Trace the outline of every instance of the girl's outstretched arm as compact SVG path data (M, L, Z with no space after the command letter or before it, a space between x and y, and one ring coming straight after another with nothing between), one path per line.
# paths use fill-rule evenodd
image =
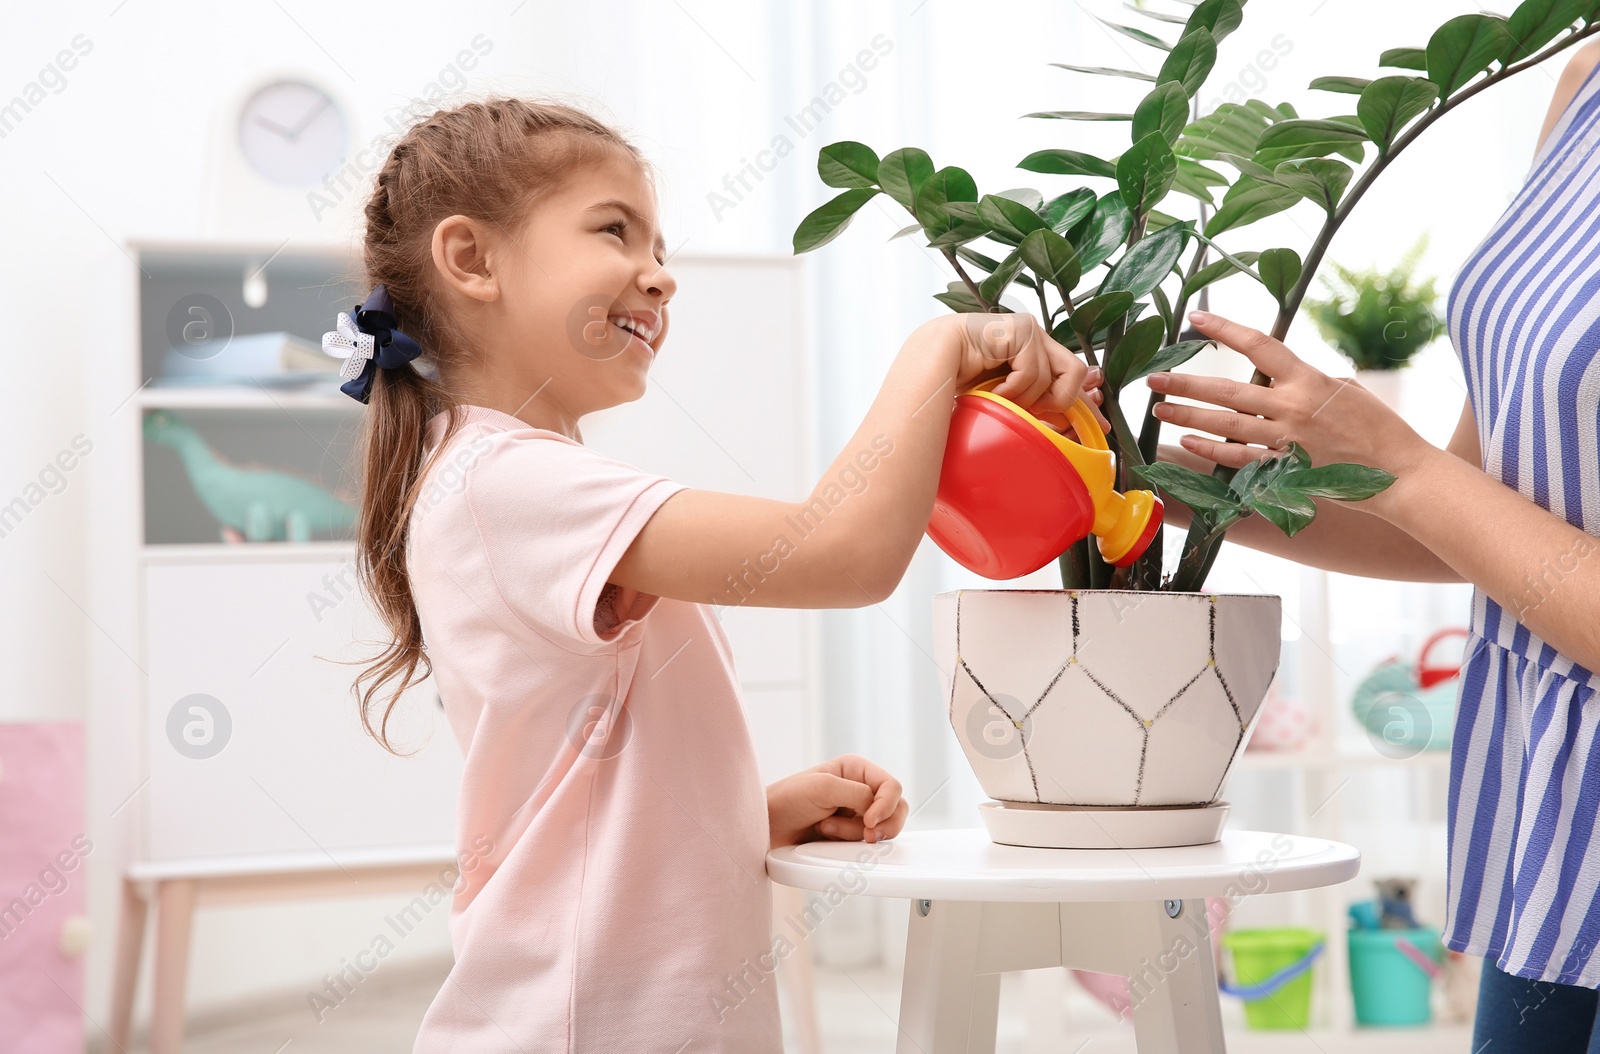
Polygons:
M1081 360L1052 339L1032 314L943 315L917 328L904 344L860 427L804 501L794 502L690 488L669 497L642 529L609 576L611 582L649 594L695 602L800 608L853 608L880 601L895 590L929 523L956 391L981 379L1006 375L996 392L1036 411L1062 411L1081 391L1089 372Z

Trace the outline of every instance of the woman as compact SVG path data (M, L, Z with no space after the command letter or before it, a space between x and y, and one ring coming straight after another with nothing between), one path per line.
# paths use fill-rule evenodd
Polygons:
M1577 50L1559 80L1526 184L1461 270L1449 296L1448 333L1463 363L1469 396L1447 449L1434 448L1359 383L1326 376L1265 334L1215 316L1190 316L1200 333L1244 354L1273 381L1270 388L1196 375L1154 374L1152 389L1219 408L1165 403L1156 408L1161 419L1235 441L1184 435L1181 447L1162 445L1162 458L1206 472L1219 463L1236 468L1299 441L1317 465L1345 461L1383 468L1398 477L1386 491L1359 503L1319 499L1315 522L1289 539L1259 516L1231 528L1229 540L1328 570L1379 578L1473 583L1474 597L1453 740L1448 801L1449 866L1444 944L1485 958L1472 1050L1600 1052L1595 1019L1600 973L1600 839L1590 842L1600 797L1600 698L1600 560L1587 560L1600 546L1600 272L1600 43ZM1172 504L1171 521L1187 526L1187 510Z

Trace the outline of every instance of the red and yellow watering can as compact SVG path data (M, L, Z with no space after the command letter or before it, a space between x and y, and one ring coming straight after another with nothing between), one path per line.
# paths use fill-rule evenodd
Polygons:
M1090 533L1096 535L1101 557L1117 567L1130 565L1145 551L1163 523L1163 502L1150 490L1115 492L1115 459L1088 404L1080 398L1066 412L1079 441L1070 440L1011 401L990 391L1004 379L1003 374L969 387L957 397L950 422L936 498L927 533L941 549L966 568L991 579L1009 579L1035 571Z

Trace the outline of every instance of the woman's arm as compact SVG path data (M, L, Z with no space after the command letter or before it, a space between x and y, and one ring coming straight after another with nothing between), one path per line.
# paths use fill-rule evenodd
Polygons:
M1464 580L1457 569L1399 526L1360 507L1316 498L1318 513L1313 523L1290 538L1258 515L1246 518L1227 532L1226 540L1327 570L1374 578L1426 582L1460 582ZM1541 148L1568 105L1600 59L1600 40L1581 46L1568 61L1558 81L1534 153ZM1476 469L1482 464L1476 423L1468 400L1446 451ZM1160 444L1160 459L1174 462L1208 474L1218 463L1174 445ZM1238 445L1209 444L1212 452L1239 455L1222 462L1238 467L1243 456L1259 456L1263 451L1254 447L1247 455ZM1167 521L1188 528L1189 511L1175 503L1167 509Z
M1324 570L1373 578L1405 581L1458 583L1464 580L1456 571L1416 539L1393 524L1354 505L1314 498L1318 514L1311 524L1290 537L1260 515L1249 516L1228 530L1225 540ZM1447 450L1469 464L1478 465L1481 459L1473 414L1467 403ZM1172 462L1208 474L1216 463L1178 446L1159 444L1159 459ZM1187 529L1191 518L1188 508L1175 502L1167 506L1167 521Z

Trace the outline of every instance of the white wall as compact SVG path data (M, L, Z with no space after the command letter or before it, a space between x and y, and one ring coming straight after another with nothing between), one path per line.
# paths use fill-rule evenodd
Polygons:
M0 142L0 189L8 203L6 253L0 257L0 310L7 321L8 441L0 450L0 500L19 493L78 432L93 438L116 406L87 382L105 363L105 334L126 321L96 298L104 277L127 265L118 242L136 237L322 241L350 236L356 200L317 221L304 201L229 183L225 136L231 107L249 86L278 71L312 72L347 99L367 138L381 131L383 113L425 93L480 33L494 48L465 78L468 91L570 92L627 128L660 166L668 246L703 251L785 252L796 221L830 193L815 177L816 149L836 139L857 138L880 150L920 144L940 163L967 166L984 190L1060 182L1010 168L1028 151L1057 144L1116 151L1125 129L1017 119L1035 108L1114 109L1135 97L1139 86L1069 74L1048 62L1150 63L1154 54L1104 32L1084 15L1116 4L1019 2L999 7L941 0L895 5L684 2L361 4L337 0L240 5L108 1L94 10L37 4L17 13L0 41L1 94L14 91L81 33L93 48ZM944 786L922 817L967 824L977 792L930 697L929 593L969 582L929 543L898 594L880 607L830 614L826 754L860 750L903 774L914 805ZM1333 246L1332 257L1353 264L1392 261L1422 228L1434 236L1425 267L1448 280L1523 178L1554 78L1536 70L1449 118L1382 180ZM84 545L90 506L78 474L0 542L1 720L84 716L88 642L118 630L95 610ZM928 296L948 280L940 262L908 241L884 243L905 220L889 205L864 211L853 228L811 260L819 414L817 464L824 468L858 424L905 332L942 308ZM1380 47L1422 43L1428 28L1472 5L1444 2L1254 0L1246 27L1225 43L1221 65L1259 97L1293 100L1308 115L1346 110L1348 98L1304 91L1318 73L1371 74ZM306 983L368 940L382 906L350 903L289 916L267 909L218 913L199 922L190 992L197 1007L262 987ZM1421 375L1434 379L1417 426L1442 443L1462 401L1452 353L1443 342L1428 352ZM99 933L89 1011L103 1020L111 919L110 871L100 859L92 896ZM782 135L792 149L724 209L708 198ZM1240 248L1309 242L1295 219L1274 219L1237 235ZM1247 321L1268 318L1266 301L1238 281L1223 287L1212 306ZM801 134L788 122L834 82L846 90L814 130ZM1343 370L1304 326L1290 343L1321 366ZM1252 57L1281 33L1290 46L1274 69L1251 72ZM851 63L881 35L891 46L870 71Z

